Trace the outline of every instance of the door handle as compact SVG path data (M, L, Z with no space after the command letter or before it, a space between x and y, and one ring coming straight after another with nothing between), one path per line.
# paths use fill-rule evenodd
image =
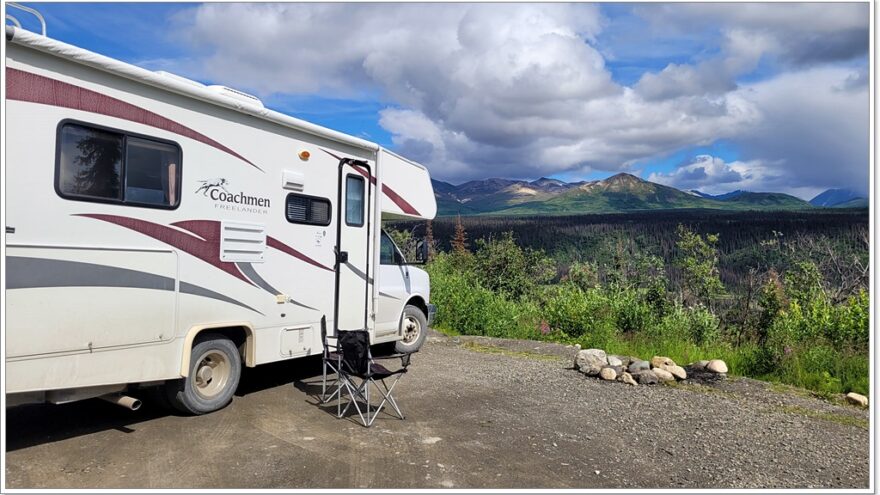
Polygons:
M337 252L337 264L343 264L348 262L348 252L346 251L339 251L341 252Z

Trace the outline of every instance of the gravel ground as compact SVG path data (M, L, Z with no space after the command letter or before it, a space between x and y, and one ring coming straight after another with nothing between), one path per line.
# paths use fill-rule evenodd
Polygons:
M575 349L555 344L480 338L447 338L434 333L398 387L396 395L408 418L404 421L382 415L371 430L358 426L352 418L335 419L336 407L318 406L314 397L321 361L309 359L247 369L234 402L224 410L201 417L174 416L148 403L140 411L130 412L95 399L61 406L23 406L7 410L7 488L319 488L538 488L869 488L869 450L868 411L818 400L805 392L746 379L732 379L712 385L630 386L588 378L570 368Z

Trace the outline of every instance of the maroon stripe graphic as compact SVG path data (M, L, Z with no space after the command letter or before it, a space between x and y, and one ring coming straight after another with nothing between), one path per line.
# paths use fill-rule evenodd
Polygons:
M383 183L382 186L382 192L392 200L403 212L414 215L419 216L421 215L416 209L395 191ZM353 168L362 175L370 180L372 184L376 185L376 178L369 173L368 171L357 165L352 165Z
M404 199L395 191L383 183L382 188L382 192L392 200L400 209L406 213L418 216L421 214L409 203ZM369 172L356 165L352 165L359 173L370 180L374 186L376 183L376 178L369 174ZM339 160L342 160L342 158L326 150L321 150Z
M305 262L317 267L328 271L333 272L334 270L309 257L297 250L268 235L267 237L267 245Z
M9 99L74 109L127 120L164 130L204 143L235 157L262 171L258 166L222 144L194 130L148 110L106 95L74 85L25 71L6 67L6 94Z
M195 221L179 222L173 225L179 225L183 228L192 227L194 232L200 235L203 239L166 226L128 217L102 214L75 214L75 216L87 217L112 223L138 232L180 249L249 284L253 285L233 263L225 263L220 260L220 223L213 221Z

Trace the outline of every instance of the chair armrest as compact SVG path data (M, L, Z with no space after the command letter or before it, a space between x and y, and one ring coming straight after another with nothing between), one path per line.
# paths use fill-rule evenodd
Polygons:
M374 360L383 360L399 358L401 359L401 365L405 368L409 366L411 357L418 350L406 353L396 353L388 355L376 356L371 357Z

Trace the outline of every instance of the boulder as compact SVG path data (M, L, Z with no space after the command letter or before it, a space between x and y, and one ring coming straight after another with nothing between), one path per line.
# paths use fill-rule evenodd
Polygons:
M845 395L846 401L851 404L856 405L862 407L868 407L869 401L868 403L868 398L858 393L851 392Z
M628 369L629 373L634 373L639 371L650 370L650 363L646 361L639 360L635 360L629 364Z
M620 381L621 381L627 384L635 386L639 384L638 383L629 372L623 372L620 377Z
M575 358L575 367L580 371L588 375L593 376L597 375L607 364L607 357L605 351L600 349L586 349L578 352Z
M660 368L665 365L670 366L675 366L676 364L674 361L667 357L659 356L654 356L650 362L652 368Z
M630 374L639 384L646 385L658 384L658 378L656 374L651 370L642 370Z
M687 378L687 374L684 368L680 366L667 366L665 365L660 368L670 373L678 380L684 380Z
M699 371L704 371L709 362L708 360L702 360L690 364L689 367L694 370Z
M728 369L726 363L722 360L715 359L708 362L706 366L706 370L715 373L727 373Z
M658 367L651 370L656 376L659 380L664 381L674 381L675 377L670 372Z
M614 355L608 355L607 357L607 361L610 366L623 366L623 362L618 356Z
M613 368L609 367L605 367L600 370L599 376L604 380L613 381L617 378L617 373Z

